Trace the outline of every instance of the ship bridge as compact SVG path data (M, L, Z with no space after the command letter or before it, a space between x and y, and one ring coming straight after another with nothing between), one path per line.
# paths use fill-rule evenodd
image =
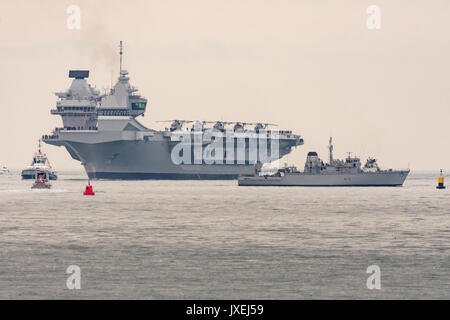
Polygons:
M74 79L70 87L67 91L54 93L58 98L56 104L56 108L51 110L51 114L56 115L60 115L62 118L64 128L68 130L95 130L97 119L97 103L99 98L100 92L99 90L90 86L85 79L89 77L89 70L69 70L69 77Z
M136 93L138 89L131 86L129 82L128 71L122 69L122 60L123 50L122 41L120 41L120 69L118 81L111 90L109 95L104 95L101 99L99 105L99 115L116 116L130 116L134 118L145 113L148 100Z
M124 116L128 115L134 117L141 115L143 115L146 109L147 99L146 99L135 93L138 89L131 86L129 82L128 72L125 70L121 70L120 75L116 84L111 90L109 95L106 95L102 97L99 103L99 115L118 116Z

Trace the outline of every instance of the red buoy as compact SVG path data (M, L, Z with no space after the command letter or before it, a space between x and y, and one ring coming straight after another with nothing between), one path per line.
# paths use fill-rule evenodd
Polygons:
M90 184L90 181L88 181L88 185L87 185L85 190L83 194L84 195L95 195L95 191L94 193L93 188Z

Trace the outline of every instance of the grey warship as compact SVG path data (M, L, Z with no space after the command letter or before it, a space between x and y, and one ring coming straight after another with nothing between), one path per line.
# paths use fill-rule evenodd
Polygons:
M345 160L333 159L333 149L332 138L330 138L329 145L329 163L324 163L318 156L317 152L308 152L303 173L299 171L294 166L281 168L273 174L264 174L264 171L257 169L254 175L243 175L238 178L238 186L402 186L410 171L409 169L405 170L381 170L375 158L368 158L365 165L361 167L360 157L352 157L350 152Z
M120 47L120 71L118 81L109 93L101 94L99 90L88 85L89 70L69 70L69 78L74 79L68 91L55 93L57 97L56 108L51 110L51 114L62 116L63 127L55 128L52 133L42 137L44 142L52 145L65 147L73 159L80 161L90 179L237 179L239 175L253 173L255 164L259 165L276 160L289 153L294 147L304 144L303 139L290 131L272 130L266 128L271 124L215 121L211 129L206 127L211 121L172 120L172 125L164 130L156 130L145 127L136 118L145 114L148 100L137 93L137 89L130 85L128 72L122 69L122 41ZM199 145L203 151L212 144L207 142L194 143L186 149L183 141L196 141L197 134L206 135L210 130L229 134L232 148L219 150L227 161L208 161L195 159L178 163L173 156L175 149L182 147L180 154L183 159L190 158L197 154ZM261 139L241 138L246 134L266 137L265 150L272 152L270 157L252 157L251 146L253 140L257 141L256 147L262 149ZM243 150L246 159L240 158L236 155ZM191 129L184 127L188 123L194 123ZM251 130L246 129L247 125L255 125ZM268 137L276 137L276 145L273 139Z

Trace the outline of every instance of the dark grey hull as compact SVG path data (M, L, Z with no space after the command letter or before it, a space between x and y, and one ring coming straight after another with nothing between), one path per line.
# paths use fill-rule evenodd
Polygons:
M89 179L122 180L236 180L239 176L236 174L197 174L175 173L129 173L107 172L88 172Z

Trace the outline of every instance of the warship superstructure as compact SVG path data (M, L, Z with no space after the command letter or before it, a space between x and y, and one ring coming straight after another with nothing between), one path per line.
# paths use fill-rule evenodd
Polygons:
M101 94L99 90L90 86L86 80L89 76L89 70L71 70L68 76L74 80L67 91L56 93L57 98L56 108L51 110L51 114L62 116L63 127L54 129L51 135L43 135L43 141L49 144L65 147L73 159L80 161L90 179L236 179L239 175L252 173L255 166L276 160L291 152L292 148L303 144L303 139L290 131L268 130L270 124L214 121L211 128L206 127L213 121L200 121L172 120L172 125L164 130L154 130L146 127L136 120L139 115L143 116L148 104L147 99L137 94L137 89L130 85L127 71L122 69L122 42L120 48L120 72L118 81L109 93ZM210 161L201 158L213 144L217 147L217 139L212 137L211 131L226 135L223 148L216 148L211 153L215 161ZM261 157L261 150L271 155ZM194 123L190 129L184 125ZM255 126L250 130L246 129L250 125ZM176 161L181 157L183 161ZM200 158L195 156L200 153Z
M330 138L329 146L329 163L324 163L318 156L317 152L308 152L303 172L298 171L296 167L292 166L286 166L277 170L275 174L266 174L257 168L253 175L244 175L239 177L238 181L238 185L243 186L402 186L410 171L409 169L405 170L381 170L374 158L368 158L365 165L361 167L360 157L352 157L350 152L345 160L333 159L333 149L332 138Z

